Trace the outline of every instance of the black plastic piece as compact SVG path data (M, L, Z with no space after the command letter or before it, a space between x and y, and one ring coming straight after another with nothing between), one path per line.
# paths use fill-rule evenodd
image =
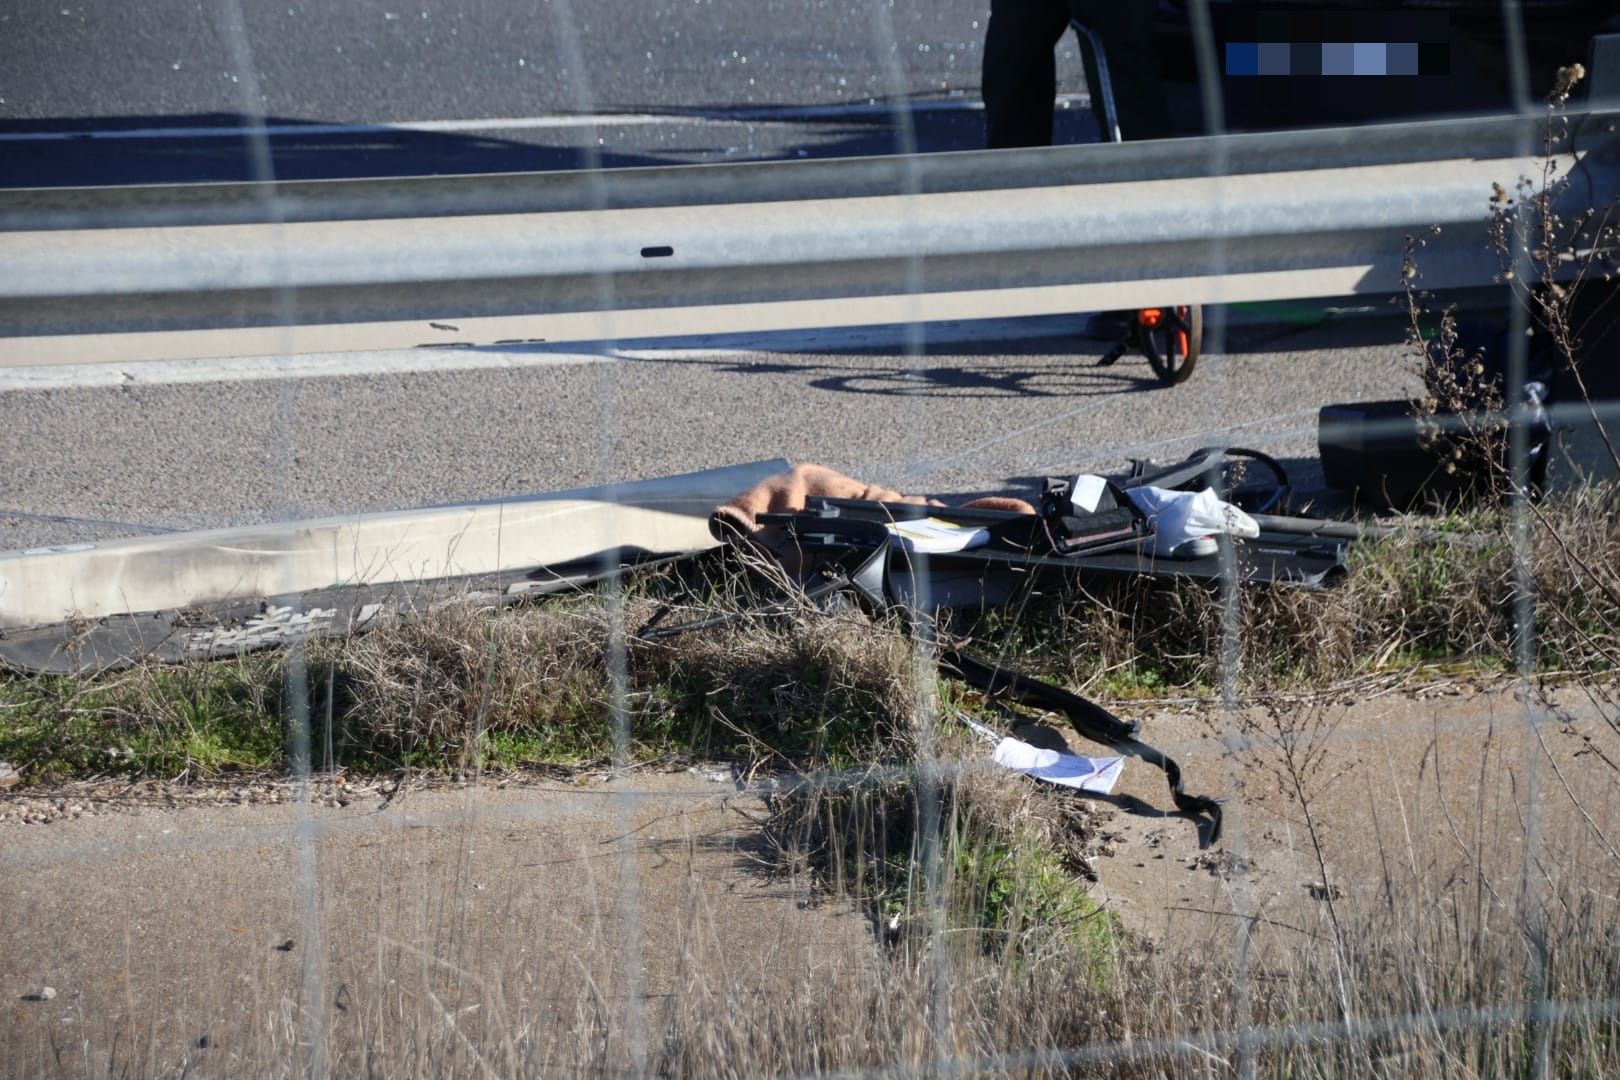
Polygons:
M1175 490L1197 491L1209 487L1214 488L1218 496L1251 514L1272 512L1281 508L1287 501L1291 488L1285 468L1273 457L1260 451L1243 447L1209 447L1196 450L1180 463L1163 467L1145 460L1133 460L1130 476L1121 484L1126 489L1144 486L1151 486ZM1240 468L1247 474L1254 466L1270 476L1254 482L1245 474L1242 484L1235 482L1235 470Z
M1446 466L1452 463L1448 445L1430 438L1412 400L1388 400L1324 406L1319 413L1319 447L1325 482L1332 487L1384 505L1406 508L1422 497L1438 500L1457 494L1472 481L1466 473Z

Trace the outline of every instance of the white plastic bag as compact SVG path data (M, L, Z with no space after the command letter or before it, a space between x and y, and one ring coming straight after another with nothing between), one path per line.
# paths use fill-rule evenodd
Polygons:
M999 741L993 752L993 760L999 765L1051 783L1105 795L1111 793L1121 774L1123 766L1123 757L1084 758L1072 754L1037 747L1011 737L1005 737Z
M1184 492L1148 486L1127 489L1126 493L1148 520L1153 529L1153 552L1159 556L1168 556L1184 543L1220 533L1251 539L1259 536L1259 526L1247 513L1219 498L1211 487L1198 492ZM1103 478L1083 473L1075 480L1070 501L1078 508L1089 512L1095 509L1106 486Z
M1167 556L1185 542L1220 533L1251 539L1259 536L1259 526L1247 513L1219 498L1211 487L1195 493L1151 487L1139 487L1126 490L1133 502L1149 519L1154 531L1153 550L1156 555Z

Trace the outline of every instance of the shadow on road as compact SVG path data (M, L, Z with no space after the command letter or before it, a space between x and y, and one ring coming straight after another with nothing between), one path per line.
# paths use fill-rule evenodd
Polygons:
M485 120L453 121L432 128L348 123L275 116L262 119L221 112L173 115L79 116L0 120L0 188L253 181L261 178L254 164L255 140L242 129L269 128L270 171L279 180L458 175L784 159L877 156L898 153L912 145L920 152L981 149L984 123L976 99L925 102L760 107L719 105L680 109L630 106L597 124L564 116L515 119L509 128ZM1083 109L1059 112L1060 141L1091 141L1091 118Z
M1144 362L1123 361L1112 368L1096 368L1093 357L1068 350L1038 357L1046 363L1014 367L993 363L956 363L923 367L903 352L867 354L893 360L886 364L818 363L808 358L790 363L762 362L715 354L632 355L625 358L625 363L700 366L722 374L777 375L792 373L810 377L807 386L812 389L843 393L885 396L929 396L994 399L1040 397L1057 398L1095 396L1152 389L1160 385ZM1020 342L1011 342L986 355L1024 357ZM858 356L841 351L824 354L829 358Z
M208 113L175 116L69 117L0 121L0 135L42 135L76 132L72 137L10 142L10 153L0 153L0 187L37 187L253 181L261 178L255 168L253 139L240 130L257 122L233 113ZM558 135L580 136L584 131L546 132L559 144L547 145L484 134L337 124L272 116L263 125L275 132L270 140L270 165L274 179L294 180L535 171L661 164L659 157L602 150L589 155L585 147L564 144Z
M1158 383L1151 375L1140 376L1125 368L1095 369L1088 358L1044 368L986 369L964 366L918 368L908 367L835 374L812 380L809 385L814 389L892 396L936 396L992 398L1017 397L1074 397L1152 389Z

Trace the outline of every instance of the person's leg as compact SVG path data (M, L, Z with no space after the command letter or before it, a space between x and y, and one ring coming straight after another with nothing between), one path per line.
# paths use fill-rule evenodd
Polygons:
M1155 5L1145 0L1067 0L1073 15L1087 24L1101 39L1108 64L1121 134L1126 141L1166 137L1171 133L1168 106L1157 55L1153 51L1151 37ZM1086 69L1088 87L1097 76L1088 62Z
M982 83L986 117L987 143L990 148L1050 145L1056 87L1054 49L1067 28L1069 13L1065 0L993 0L985 38Z

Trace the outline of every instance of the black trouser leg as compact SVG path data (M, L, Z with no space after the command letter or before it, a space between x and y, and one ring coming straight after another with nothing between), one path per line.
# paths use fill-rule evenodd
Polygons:
M1165 90L1151 39L1155 4L1139 0L1067 0L1073 15L1087 24L1101 40L1108 66L1122 136L1126 141L1166 137L1170 135L1170 120ZM1086 63L1087 88L1095 86L1096 74L1091 63Z
M1052 140L1053 111L1056 88L1054 49L1068 26L1069 12L1068 0L991 0L991 11L985 37L982 86L986 115L987 143L990 148L1049 145Z

